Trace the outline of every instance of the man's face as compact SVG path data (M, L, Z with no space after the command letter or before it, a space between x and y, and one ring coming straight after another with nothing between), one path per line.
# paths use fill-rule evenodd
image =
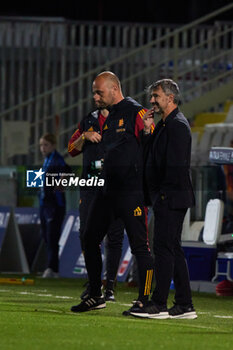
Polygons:
M114 92L113 85L109 81L104 79L101 77L97 77L93 83L93 96L95 103L98 108L102 108L102 109L113 105L114 103Z
M55 150L55 145L49 142L42 138L40 140L40 147L41 155L42 153L43 157L45 157L51 153Z
M168 107L169 102L172 100L173 95L169 95L167 96L162 89L161 86L158 86L158 88L153 90L150 97L150 102L153 106L155 111L155 113L160 114L164 114L164 113Z

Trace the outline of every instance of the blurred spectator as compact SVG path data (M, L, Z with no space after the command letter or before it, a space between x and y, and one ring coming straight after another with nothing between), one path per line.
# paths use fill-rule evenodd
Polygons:
M226 181L226 214L229 220L232 221L233 221L233 164L227 164L223 166L224 168L225 177ZM231 140L229 147L233 148L233 140Z
M44 181L44 185L41 189L40 194L40 209L41 231L47 247L48 257L48 265L42 276L44 278L51 278L58 277L59 265L58 248L58 244L61 233L61 229L66 210L65 193L61 187L53 186L46 186ZM60 178L60 173L70 173L70 168L65 162L63 158L56 150L56 138L54 134L46 133L40 139L40 150L44 158L43 168L42 169L45 174L55 174L56 178Z

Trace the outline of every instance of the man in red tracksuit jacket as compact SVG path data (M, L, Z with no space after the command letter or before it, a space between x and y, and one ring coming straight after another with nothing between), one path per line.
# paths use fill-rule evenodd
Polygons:
M127 313L147 302L151 289L153 274L153 260L149 251L144 206L143 183L143 153L140 141L140 134L144 128L142 117L145 112L144 108L130 97L124 98L119 80L116 75L111 72L102 72L95 79L93 83L93 95L96 105L100 108L108 108L109 115L104 124L102 141L104 149L104 162L102 174L105 182L104 188L98 188L89 210L89 214L84 236L85 261L90 283L90 297L79 304L72 307L71 312L83 312L106 307L105 300L101 295L101 278L102 262L100 244L107 232L113 220L119 218L123 221L128 235L132 252L136 257L139 276L139 296L137 301Z

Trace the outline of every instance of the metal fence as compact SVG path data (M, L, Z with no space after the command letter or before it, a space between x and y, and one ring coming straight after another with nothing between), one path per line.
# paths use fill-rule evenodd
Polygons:
M207 25L209 19L213 21L220 14L233 8L232 4L180 28L121 24L73 23L23 23L28 30L18 31L19 23L4 21L0 25L1 99L2 110L0 117L6 121L28 121L30 125L30 135L29 139L30 151L26 156L20 158L12 157L8 159L2 158L6 162L37 164L40 159L37 144L40 135L46 131L54 131L58 134L60 142L60 150L65 151L69 139L79 120L93 108L91 87L93 79L101 70L112 70L120 77L125 95L130 95L138 99L142 104L147 105L147 99L144 88L154 80L165 77L170 77L177 80L183 93L184 103L232 79L233 49L233 27L232 23L215 22ZM12 26L12 30L4 28L4 23ZM2 154L4 145L2 141Z
M173 31L175 27L121 23L105 23L101 24L92 22L69 22L63 21L55 22L25 21L27 20L8 19L0 18L0 47L1 81L0 112L23 101L33 96L35 96L105 63L107 60L111 60L122 55L130 50L143 45Z

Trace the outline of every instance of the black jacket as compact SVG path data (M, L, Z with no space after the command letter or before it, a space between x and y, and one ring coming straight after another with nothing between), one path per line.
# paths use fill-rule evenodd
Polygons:
M98 143L94 143L90 141L85 141L82 151L83 153L83 167L82 178L88 178L88 175L95 175L95 174L92 168L92 162L98 160L102 159L104 155L103 145L102 142ZM95 131L99 133L100 133L100 127L98 119L99 112L100 111L96 110L87 115L80 123L80 127L82 131Z
M188 121L177 107L167 117L163 123L162 119L157 123L153 135L150 136L145 144L146 164L145 172L146 186L147 190L149 191L151 200L154 205L159 197L164 199L168 199L169 206L174 209L184 208L188 208L193 206L195 202L191 179L190 161L191 155L191 132Z
M142 191L142 146L137 138L135 134L135 127L138 120L141 121L138 115L142 110L144 111L143 107L135 101L129 97L128 97L111 107L108 117L103 126L104 165L103 174L105 181L105 188L106 192L114 190L121 191L124 193L128 193L130 191Z

